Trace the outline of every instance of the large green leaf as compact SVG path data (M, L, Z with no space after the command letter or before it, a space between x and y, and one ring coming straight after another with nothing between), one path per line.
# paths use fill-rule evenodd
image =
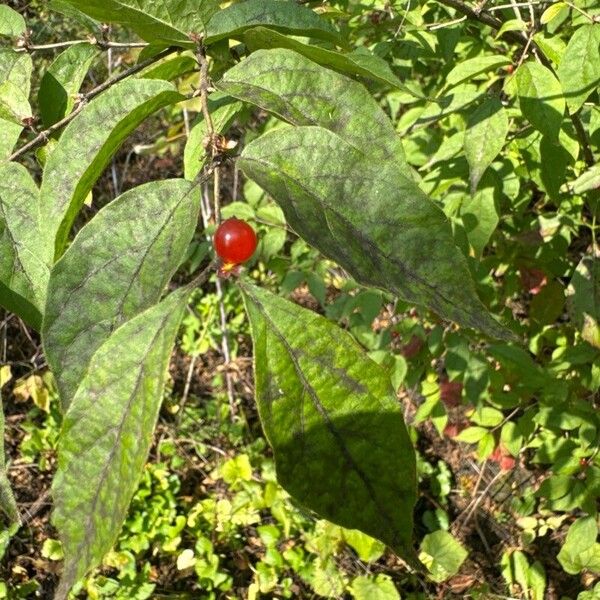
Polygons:
M578 264L572 277L567 292L570 314L576 325L582 331L582 337L589 343L600 348L600 252L596 251L595 255L584 256Z
M520 66L516 74L517 92L521 109L524 117L530 122L533 127L552 140L556 140L560 130L565 108L565 102L561 85L551 71L546 66L530 61Z
M558 561L566 572L570 574L577 574L585 569L596 573L600 573L600 544L597 543L598 529L596 518L594 515L577 519L569 528L563 545L557 556Z
M246 0L231 5L215 14L210 21L207 28L206 40L209 44L225 38L239 38L244 32L250 28L263 25L287 34L306 36L336 42L340 41L339 35L329 22L323 19L310 9L286 0Z
M0 120L5 120L18 125L22 125L27 119L31 119L33 115L31 109L28 99L22 92L20 88L10 80L0 83Z
M400 173L395 164L377 159L367 143L362 152L325 128L313 127L296 127L273 131L250 143L242 153L239 163L243 171L274 197L282 207L289 223L296 232L346 269L360 282L389 290L410 302L427 306L443 317L502 339L509 334L487 311L478 298L464 257L454 244L450 225L442 211L419 188L412 180Z
M265 434L274 451L278 482L302 504L324 517L345 527L358 529L384 542L413 566L418 564L412 545L412 512L416 497L415 456L393 388L385 370L369 359L351 336L326 319L259 288L243 284L244 296L253 334L257 404Z
M577 111L585 101L600 85L600 25L589 24L578 28L570 39L557 72L566 100L567 106L571 112Z
M28 97L30 92L31 82L31 76L33 65L31 57L26 53L19 53L9 49L0 48L0 83L9 81L19 89L24 97ZM19 137L23 129L23 125L15 123L0 117L0 162L10 156Z
M410 170L404 159L404 152L401 141L388 117L362 85L317 64L294 51L283 49L259 50L224 74L217 87L230 95L260 107L295 125L318 125L330 130L358 149L367 150L371 157L398 164L402 172L409 174Z
M257 27L247 31L244 36L244 40L247 46L253 51L260 49L285 48L292 50L319 64L350 75L361 76L377 82L406 92L416 97L421 97L403 84L393 72L386 61L382 58L363 48L358 49L349 53L343 53L309 44L267 28Z
M66 0L64 1L84 13L102 22L118 23L130 28L141 37L149 42L157 42L184 47L194 47L194 42L192 38L204 36L207 23L218 8L218 0Z
M58 467L52 489L54 504L53 522L58 530L65 556L64 571L55 599L64 600L73 584L100 561L116 540L147 456L161 403L168 362L188 295L187 290L180 290L115 330L95 354L90 365L89 375L83 380L64 419L58 450Z
M507 113L499 99L495 97L491 97L483 102L471 115L468 122L464 140L464 148L466 157L469 164L470 172L471 193L474 193L483 174L503 148L509 128L509 121Z
M94 353L117 327L157 302L164 288L184 257L196 226L199 210L199 190L184 180L166 180L135 187L105 207L80 232L51 272L42 334L46 356L57 380L63 409L68 407Z
M148 116L163 106L179 101L182 97L170 83L158 80L131 79L114 86L95 99L68 125L46 163L43 176L40 207L44 250L49 265L63 253L71 226L87 195L114 153L129 134Z
M18 163L0 163L0 304L23 319L36 329L40 328L49 272L41 256L38 245L40 236L38 221L39 199L39 190L25 167Z
M4 6L0 6L0 36L4 36L12 38L18 37L24 34L26 30L26 23L22 15L8 6L2 5Z
M91 44L81 43L70 47L59 55L49 67L43 76L38 94L38 101L41 117L45 127L49 127L70 113L75 104L76 96L93 61L98 54L98 49Z
M184 151L184 170L185 178L191 181L194 180L204 167L208 155L204 145L208 134L208 130L202 114L200 114L197 121L191 130ZM242 108L242 103L231 98L225 97L214 98L214 94L209 101L209 107L214 129L218 133L223 134L227 131Z

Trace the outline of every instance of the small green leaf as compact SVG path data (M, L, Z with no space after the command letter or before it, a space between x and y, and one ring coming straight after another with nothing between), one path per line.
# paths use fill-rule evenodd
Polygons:
M600 26L595 23L577 28L571 37L561 61L557 72L566 100L567 106L572 113L577 111L585 101L600 85Z
M466 196L461 205L460 210L460 215L463 222L469 243L473 249L476 256L480 257L485 247L489 241L499 222L499 217L495 199L496 193L495 187L487 185L476 191L473 196Z
M369 576L365 575L356 577L352 582L349 588L350 593L355 600L400 600L400 596L393 582L389 576L384 574L380 574L375 576Z
M598 529L596 521L596 517L592 516L578 518L569 528L565 541L557 557L558 561L566 572L570 574L577 574L586 569L590 570L597 573L600 572L600 546L597 542Z
M468 122L464 140L465 155L469 164L470 171L471 193L474 193L483 174L503 148L509 128L509 121L507 113L498 98L493 97L484 101L471 115Z
M559 1L549 6L542 14L540 18L540 23L544 25L549 23L556 17L565 9L568 9L568 5L564 2Z
M0 120L5 120L22 126L26 120L32 118L32 112L28 99L14 83L9 80L4 82L0 83Z
M0 36L4 36L12 38L16 38L24 34L26 30L26 23L22 15L8 6L2 5L0 8Z
M495 39L499 39L504 33L511 31L527 31L527 24L520 19L512 19L504 22L496 34Z
M577 266L567 289L568 304L571 317L582 333L582 337L589 343L600 348L600 258L597 251L595 255L584 256Z
M347 528L358 529L384 542L413 566L418 565L412 546L412 510L416 499L414 452L392 387L385 371L369 359L351 336L324 318L261 289L244 284L242 288L253 334L255 361L256 397L265 434L274 451L278 480L285 489L301 503L323 517Z
M592 190L600 189L600 163L592 167L577 178L570 186L574 194L580 194Z
M64 255L54 266L51 273L42 336L46 357L56 377L63 409L67 408L95 352L118 326L157 302L166 285L184 257L196 226L199 212L200 191L184 180L164 180L139 186L127 192L101 210L79 233ZM138 217L142 214L148 215L144 220Z
M63 253L72 224L89 192L114 153L129 134L148 116L160 108L183 99L172 84L158 80L131 79L114 86L90 102L85 108L65 129L56 147L46 162L40 193L41 199L40 208L43 238L40 242L49 266Z
M444 89L447 90L460 84L470 80L477 76L510 64L511 60L502 56L486 56L482 55L477 57L458 62L446 76L445 85Z
M467 551L463 547L451 534L443 530L439 530L425 536L421 544L421 551L419 557L429 570L431 579L437 582L442 582L459 572L460 567L468 555Z
M45 127L50 127L71 112L75 104L77 94L91 65L98 54L96 47L86 43L82 43L70 47L59 55L48 68L42 79L38 95L38 101L41 117Z
M189 292L184 289L172 294L164 300L115 330L95 354L90 364L89 375L84 378L65 416L58 449L58 467L52 488L54 503L53 522L58 531L65 555L64 570L55 598L65 600L71 587L91 568L98 564L116 540L146 460L161 403L168 362Z
M0 162L0 304L21 317L34 328L39 330L45 301L49 270L44 262L38 245L40 236L38 221L39 217L39 191L29 172L21 164Z
M486 428L477 426L473 426L467 428L463 430L456 436L453 438L457 441L463 442L471 444L479 442L488 432Z
M206 35L206 42L210 44L225 38L239 38L248 29L258 26L265 26L285 34L310 37L339 43L340 38L338 33L327 20L321 18L315 12L308 8L285 0L246 0L228 6L214 15L208 25Z
M101 22L118 23L131 29L148 42L185 47L194 47L193 36L204 37L206 30L206 25L212 16L218 9L218 2L214 0L162 0L158 1L138 0L64 0L65 3Z
M529 61L519 67L516 74L517 92L523 116L530 122L533 127L552 140L557 139L561 126L565 109L565 102L561 85L550 70L546 67L538 63Z

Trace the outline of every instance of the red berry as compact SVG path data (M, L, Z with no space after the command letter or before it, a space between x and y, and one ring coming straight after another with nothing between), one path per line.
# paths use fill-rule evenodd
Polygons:
M245 221L233 217L222 222L217 229L214 236L214 245L217 255L227 264L236 265L245 262L251 258L255 251L257 246L257 237L255 232L251 226Z
M440 393L442 402L449 408L458 407L461 403L461 398L463 386L461 382L455 382L446 380L442 380L440 383Z

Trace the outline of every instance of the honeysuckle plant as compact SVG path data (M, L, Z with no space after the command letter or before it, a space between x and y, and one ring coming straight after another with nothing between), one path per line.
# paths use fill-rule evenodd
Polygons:
M34 115L29 89L37 52L22 16L6 6L0 7L0 34L9 42L0 48L0 303L40 333L47 361L57 382L63 416L56 474L52 488L53 520L64 549L64 567L56 598L66 598L73 585L101 561L116 539L147 457L162 400L168 362L190 293L220 266L212 260L188 283L177 287L173 280L201 223L201 185L212 179L215 220L220 221L220 173L229 161L280 205L289 228L364 286L383 290L405 302L429 309L443 320L519 351L519 329L510 315L480 296L477 284L482 254L498 222L498 203L487 181L504 167L494 161L512 137L517 146L528 135L549 164L536 177L551 199L567 191L580 197L581 215L595 227L599 174L586 126L599 116L585 102L596 97L600 72L600 28L594 15L573 22L573 35L567 45L482 9L453 0L426 3L435 15L477 21L518 50L516 69L508 55L477 55L454 66L438 90L422 90L418 81L402 80L380 54L350 46L343 15L282 0L247 0L222 7L217 0L63 0L60 8L98 32L79 43L67 43L42 76ZM388 371L374 362L349 333L320 315L273 294L236 267L227 280L243 297L253 337L256 401L264 431L274 453L279 483L302 505L336 524L362 531L384 542L412 569L423 569L413 545L413 509L417 499L415 454ZM148 116L191 99L200 100L201 116L190 132L184 155L185 178L157 180L128 190L101 209L75 233L74 226L93 187L123 142ZM433 123L474 102L465 130L447 138L427 164L448 160L461 151L468 164L468 199L462 206L463 227L459 232L431 177L423 178L406 157L401 132ZM598 252L593 245L573 274L568 293L574 325L590 346L600 347ZM99 53L114 46L101 23L135 32L140 37L138 63L81 94L82 82ZM259 108L282 123L248 142L236 146L226 138L233 122L247 108ZM250 258L256 243L247 232L236 238L240 255L217 236L217 252L229 267ZM391 88L409 109L395 126L374 93ZM1 506L14 522L20 519L4 471L0 473ZM509 66L512 72L503 81L493 77L485 94L468 82ZM172 81L193 73L196 81L191 92L182 93ZM576 164L577 177L568 183L556 174L564 163ZM35 151L42 168L38 183L30 165ZM563 17L544 11L545 22ZM450 43L441 33L436 43Z

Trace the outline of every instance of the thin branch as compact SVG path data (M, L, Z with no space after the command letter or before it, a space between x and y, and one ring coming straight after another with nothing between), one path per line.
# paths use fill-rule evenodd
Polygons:
M54 132L58 131L71 122L83 109L88 102L112 86L141 71L176 51L178 48L167 48L158 54L132 67L99 85L86 94L82 94L79 98L79 102L74 110L68 115L61 120L45 130L41 132L34 138L13 153L8 160L13 161L29 151L45 143Z
M103 50L114 49L123 49L144 48L149 45L144 42L114 42L98 40L93 37L88 39L76 40L46 44L30 44L25 41L21 41L13 50L16 52L29 52L59 49L82 44L88 44L97 46Z

